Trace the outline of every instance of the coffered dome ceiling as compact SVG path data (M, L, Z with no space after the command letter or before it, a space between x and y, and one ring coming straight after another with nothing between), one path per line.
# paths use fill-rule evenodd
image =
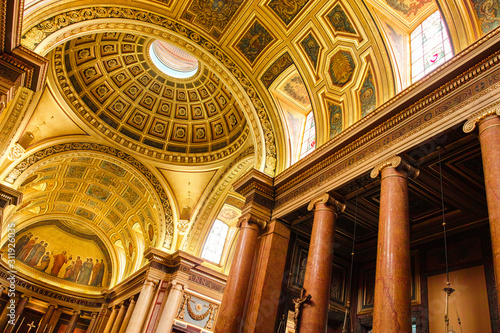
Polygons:
M69 104L84 121L93 126L114 141L123 146L153 157L174 162L208 162L231 154L244 144L249 132L245 117L232 94L215 73L210 71L200 63L196 74L187 79L172 78L161 71L152 62L150 54L151 45L156 39L142 37L137 34L111 32L84 36L70 41L57 47L52 53L53 66L58 88ZM163 48L159 55L175 56L175 48L169 49L167 43L162 43ZM180 58L164 61L179 65ZM192 63L185 66L194 68L192 59L184 55ZM190 159L185 158L189 153Z

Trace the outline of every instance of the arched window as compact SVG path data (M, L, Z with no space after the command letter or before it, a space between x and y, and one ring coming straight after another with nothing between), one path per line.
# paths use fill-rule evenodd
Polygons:
M431 72L441 64L450 59L453 55L450 42L444 22L441 17L439 11L436 11L421 23L411 34L411 62L412 82L415 82Z
M302 144L301 148L300 159L312 152L315 148L316 139L315 136L315 123L314 118L312 110L311 112L309 112L306 118L304 130L303 135Z
M214 263L219 264L220 262L226 239L229 228L229 226L223 222L217 219L214 223L210 231L204 246L201 257L205 259Z

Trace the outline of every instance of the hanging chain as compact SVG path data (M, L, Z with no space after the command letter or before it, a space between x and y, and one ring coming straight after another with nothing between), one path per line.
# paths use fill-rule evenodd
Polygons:
M349 297L350 297L351 293L351 288L353 273L355 246L356 233L357 219L358 199L358 195L356 195L355 215L354 216L353 238L351 256L350 274L349 277L348 289L347 289ZM350 312L351 304L349 299L347 302L344 320L342 331L342 333L347 333L347 327L348 319ZM351 327L353 326L351 322Z
M440 147L438 148L439 171L440 177L440 183L442 214L442 219L444 242L445 259L446 273L446 280L447 278L446 287L442 290L446 293L445 316L444 314L445 326L445 333L449 333L449 298L451 294L455 291L451 286L449 274L447 243L446 225L445 214L444 196L443 183L442 169Z

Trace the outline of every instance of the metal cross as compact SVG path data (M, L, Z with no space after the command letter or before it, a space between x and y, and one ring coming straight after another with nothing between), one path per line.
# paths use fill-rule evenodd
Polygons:
M31 329L36 327L36 325L34 325L34 321L31 321L33 322L27 325L29 328L28 333L32 330Z

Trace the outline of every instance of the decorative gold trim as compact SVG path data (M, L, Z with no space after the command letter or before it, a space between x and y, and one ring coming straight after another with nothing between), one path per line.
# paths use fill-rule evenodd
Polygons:
M407 173L408 177L414 178L418 177L419 173L419 169L417 169L412 166L406 161L399 156L394 156L379 164L372 170L370 174L371 178L377 178L383 169L388 167L397 168Z
M480 123L483 120L491 116L495 115L500 116L500 101L499 101L492 104L485 108L484 108L468 117L466 122L463 127L463 131L466 133L470 133L471 132L475 129L476 125Z

